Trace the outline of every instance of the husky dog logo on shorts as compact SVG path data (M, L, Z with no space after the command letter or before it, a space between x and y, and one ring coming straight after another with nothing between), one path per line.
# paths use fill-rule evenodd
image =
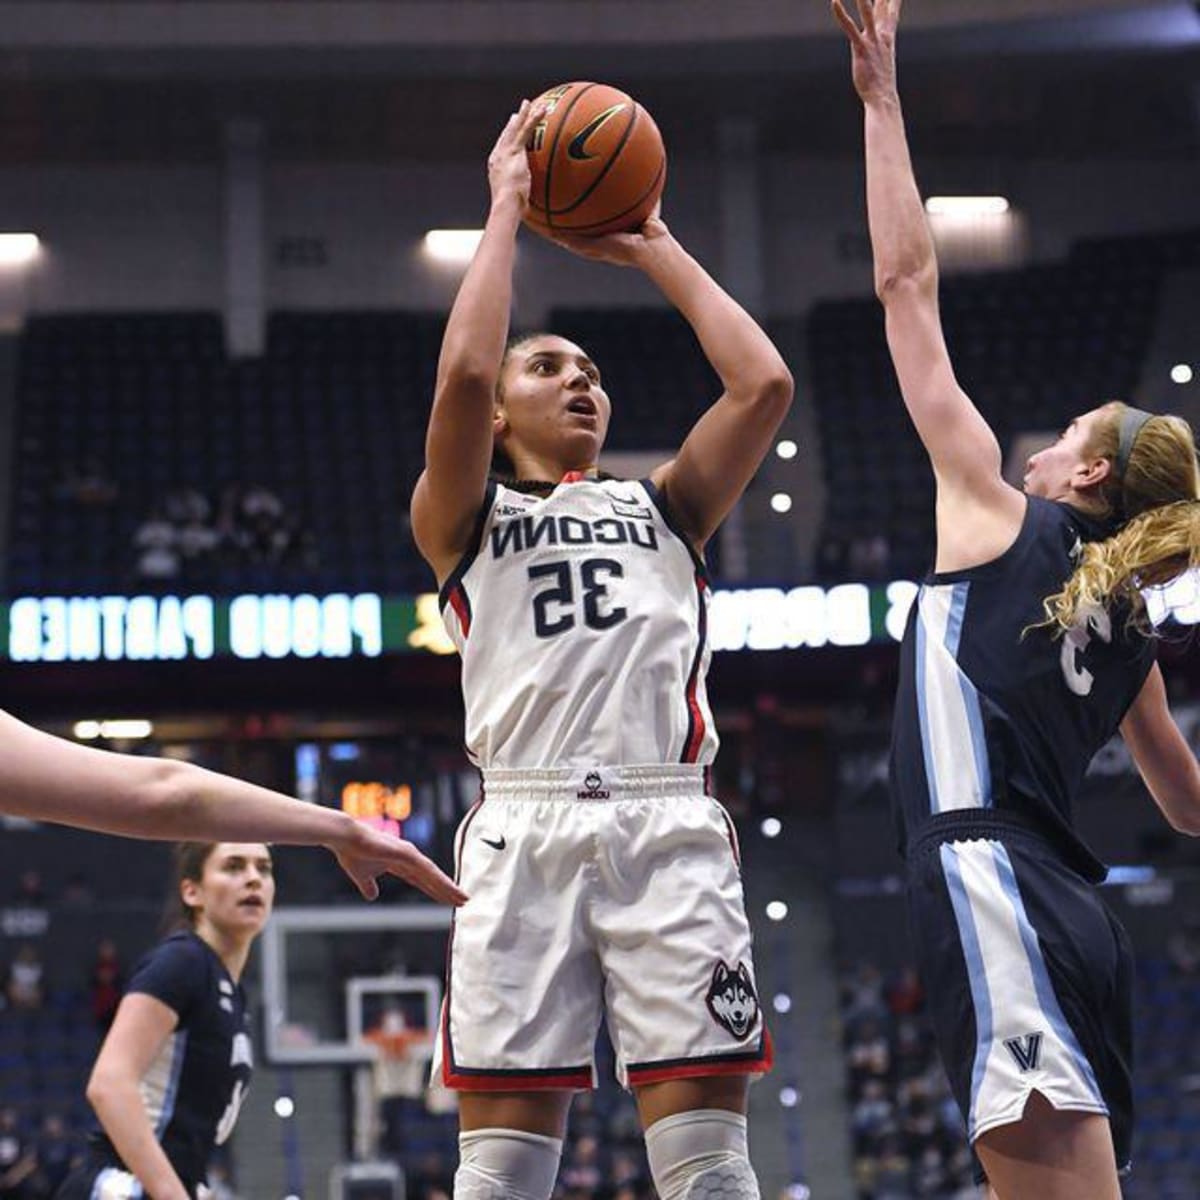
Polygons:
M706 997L707 1006L715 1021L740 1040L744 1040L755 1026L759 1007L755 989L748 970L744 964L739 961L733 970L721 960L714 967L712 979Z
M584 780L584 788L577 791L577 798L593 800L610 798L610 790L603 788L603 778L597 771L589 771Z

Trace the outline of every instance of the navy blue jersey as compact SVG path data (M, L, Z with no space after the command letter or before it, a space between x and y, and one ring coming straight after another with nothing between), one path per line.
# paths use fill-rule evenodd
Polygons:
M232 1132L254 1067L244 991L231 977L217 954L192 931L183 931L164 939L138 963L126 992L151 995L177 1013L180 1021L141 1080L140 1089L151 1123L168 1159L190 1191L206 1178L208 1161L214 1147L224 1142ZM115 1149L101 1134L97 1141L101 1156L121 1166Z
M1074 831L1072 803L1092 756L1114 733L1143 684L1154 660L1153 641L1128 625L1125 612L1094 611L1063 637L1044 625L1043 599L1059 591L1072 572L1081 543L1109 536L1113 527L1063 504L1029 496L1022 527L1013 545L994 561L967 570L930 575L920 588L903 639L891 752L891 788L902 853L942 814L980 815L986 809L1030 826L1053 842L1089 877L1101 877L1104 870Z

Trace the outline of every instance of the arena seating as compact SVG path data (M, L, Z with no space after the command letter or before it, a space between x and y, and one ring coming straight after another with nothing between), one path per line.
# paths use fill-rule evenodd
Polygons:
M889 980L873 965L861 963L844 975L843 1007L857 1174L860 1200L876 1200L897 1195L953 1197L968 1184L963 1132L932 1051L923 1006L897 1012L898 975ZM1138 961L1135 1010L1138 1015L1136 1039L1135 1102L1138 1116L1133 1155L1133 1171L1122 1184L1126 1200L1183 1200L1195 1196L1200 1167L1200 1035L1193 1017L1200 999L1200 974L1183 974L1164 959L1151 957Z
M202 589L220 594L269 589L424 591L432 582L411 541L406 502L420 469L443 315L375 311L273 313L263 358L233 361L226 355L219 318L212 313L51 316L30 319L21 342L16 459L8 571L11 593L82 594L108 591ZM1200 233L1082 241L1062 264L943 281L942 313L959 378L996 430L1003 449L1020 430L1055 428L1072 414L1134 389L1153 326L1162 271L1200 261ZM827 501L817 568L824 577L915 574L927 565L932 543L932 478L897 392L876 301L863 299L819 304L806 324ZM608 445L615 450L676 446L719 385L684 320L665 309L566 309L552 312L548 325L584 346L601 367L615 407ZM220 542L213 552L162 579L139 578L134 538L170 491L189 488L207 498ZM229 529L220 527L222 499L234 485L266 487L284 510L282 551L264 556L235 552ZM797 344L805 323L780 319L770 329L781 345Z
M407 499L419 473L444 317L400 312L275 313L269 323L266 354L260 360L230 361L225 354L219 321L214 314L67 316L33 318L25 331L21 350L17 464L8 584L13 593L87 594L112 590L178 590L181 585L225 594L254 588L427 590L432 579L415 552L407 522ZM552 327L581 341L606 369L606 384L618 402L611 443L616 448L673 445L690 425L699 402L716 394L716 382L683 321L669 313L564 311L553 316ZM152 581L137 576L134 542L139 529L174 489L190 488L207 499L216 525L222 494L233 485L265 487L280 499L290 522L289 537L300 549L268 562L245 561L222 545L197 568ZM75 478L95 474L104 482L99 495L79 491Z

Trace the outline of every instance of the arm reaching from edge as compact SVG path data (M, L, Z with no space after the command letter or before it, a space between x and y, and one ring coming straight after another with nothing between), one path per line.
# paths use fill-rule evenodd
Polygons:
M330 850L366 899L378 896L377 877L387 874L400 878L441 903L462 904L467 897L448 876L410 843L370 828L341 813L302 802L270 790L182 762L160 758L125 755L80 746L34 729L0 710L0 812L119 835L162 840L266 841L279 844L320 845Z
M1120 730L1144 782L1164 816L1175 830L1193 836L1200 836L1200 767L1191 748L1176 725L1169 711L1164 683L1159 665L1155 664L1121 725Z

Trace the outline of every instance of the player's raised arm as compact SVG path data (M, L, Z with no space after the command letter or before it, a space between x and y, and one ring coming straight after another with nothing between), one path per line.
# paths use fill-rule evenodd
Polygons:
M656 211L638 232L593 238L554 236L555 241L585 257L641 269L687 320L725 388L719 399L701 415L675 458L654 473L655 482L665 491L671 508L684 531L698 547L706 541L735 504L764 459L793 398L793 379L778 350L753 318L707 272L672 235Z
M861 26L849 15L841 0L832 0L833 12L851 44L854 87L864 103L868 216L873 255L876 291L885 308L888 345L906 405L931 460L938 480L940 499L952 496L987 501L1010 490L1001 481L1001 451L993 433L956 380L943 335L938 308L938 269L933 244L911 162L896 79L895 41L902 0L857 0ZM1009 502L1020 498L1013 491Z
M162 840L264 841L273 843L322 845L331 851L366 899L377 896L376 876L394 875L443 903L463 903L466 895L431 861L408 842L378 832L341 813L295 800L276 792L175 760L117 754L83 747L34 729L0 710L0 812L109 833Z
M440 581L449 575L466 548L484 496L492 455L494 410L502 361L509 328L516 235L529 202L530 176L525 144L543 109L525 100L501 133L487 161L491 206L481 241L461 285L447 322L439 359L434 400L426 440L426 466L414 492L411 515L415 540Z

